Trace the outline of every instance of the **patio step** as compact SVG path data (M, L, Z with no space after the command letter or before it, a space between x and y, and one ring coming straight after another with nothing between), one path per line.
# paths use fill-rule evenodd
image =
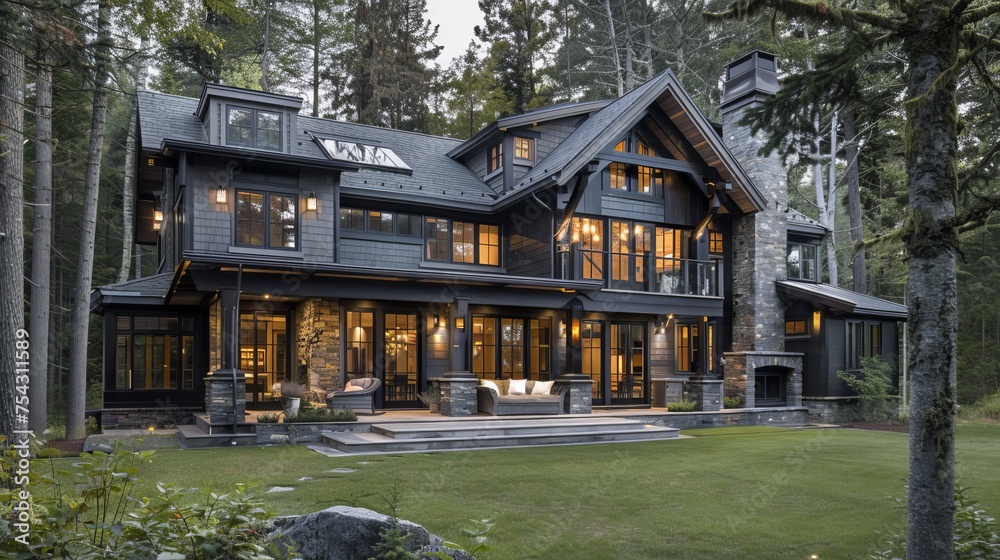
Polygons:
M552 445L565 445L674 439L678 434L678 429L661 427L621 418L610 419L496 420L468 422L421 422L372 425L372 432L323 432L322 439L327 445L340 452L350 454L398 453Z
M256 445L256 433L208 433L197 425L177 425L177 437L181 447L186 449L224 447Z

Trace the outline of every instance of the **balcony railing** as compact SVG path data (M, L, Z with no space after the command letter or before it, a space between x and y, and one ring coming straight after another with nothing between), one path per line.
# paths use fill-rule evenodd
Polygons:
M625 253L582 249L574 244L569 251L563 253L563 277L576 280L589 279L603 280L606 288L686 295L717 297L721 295L722 267L720 261L670 258L656 256L651 253Z

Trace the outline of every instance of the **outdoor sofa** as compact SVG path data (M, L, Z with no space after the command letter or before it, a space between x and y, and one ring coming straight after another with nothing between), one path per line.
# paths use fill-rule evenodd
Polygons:
M507 415L561 414L566 411L568 394L564 392L551 381L547 381L498 379L499 380L483 380L477 388L478 412L496 416Z

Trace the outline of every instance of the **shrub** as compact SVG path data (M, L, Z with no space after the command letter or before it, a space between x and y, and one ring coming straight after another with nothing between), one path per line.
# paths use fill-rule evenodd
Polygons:
M892 370L890 365L880 357L863 357L861 375L842 371L837 373L858 396L858 404L849 414L851 420L866 422L890 422L896 420L897 416L895 396L890 394L892 386Z
M688 412L695 411L698 403L693 401L680 400L669 403L667 407L668 412Z
M289 423L322 422L353 422L357 420L357 415L353 410L343 409L329 410L331 409L301 408L297 416L289 417L285 417L284 422Z
M724 397L724 408L728 409L743 408L744 404L744 400L742 396L736 397L730 397L726 396L728 397Z
M985 420L1000 421L1000 393L995 393L977 401L974 406L974 414L979 418Z
M281 415L278 413L261 413L257 415L257 423L279 423Z
M21 542L14 539L16 528L10 524L13 501L9 490L0 491L0 538L0 556L24 558L65 558L88 559L118 558L147 559L261 559L285 558L294 551L280 551L263 535L262 524L269 514L241 485L233 494L220 495L195 489L178 489L158 484L158 495L136 499L131 496L141 466L154 453L131 451L119 443L111 453L84 453L74 463L34 460L28 480L32 490L31 530ZM10 489L18 458L9 448L0 462L0 480Z
M997 532L995 519L982 510L977 508L977 502L965 495L965 489L956 485L955 492L955 504L953 548L955 560L969 560L997 558L1000 554L1000 536ZM870 556L871 560L902 560L906 555L906 541L897 534L883 543L888 547Z

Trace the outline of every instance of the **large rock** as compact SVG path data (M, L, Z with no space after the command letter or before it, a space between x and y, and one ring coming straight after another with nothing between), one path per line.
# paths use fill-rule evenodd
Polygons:
M275 518L272 532L277 542L284 543L293 542L297 544L299 555L303 560L366 560L376 555L374 548L381 540L381 532L394 526L393 518L367 509L344 506L335 506L324 510L306 515ZM430 533L421 526L405 520L396 520L395 524L403 531L410 534L407 540L409 550L414 553L426 546L438 546L442 544L442 539Z

